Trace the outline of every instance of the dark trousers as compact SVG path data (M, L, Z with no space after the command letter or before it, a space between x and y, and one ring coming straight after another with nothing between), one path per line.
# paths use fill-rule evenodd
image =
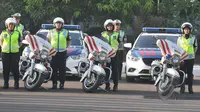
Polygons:
M122 69L123 57L124 53L123 55L123 50L118 50L116 56L117 54L117 64L118 68L117 66L117 71L119 78L120 79L121 79Z
M57 79L58 75L57 77L58 74L57 74L59 70L59 75L60 83L63 84L64 84L65 80L66 65L66 59L67 55L66 57L66 52L56 52L58 53L54 56L52 58L51 66L53 70L53 73L52 78L53 84L57 84Z
M19 52L17 53L2 53L2 57L3 69L3 73L4 83L8 83L9 82L9 78L10 72L12 72L14 76L14 80L16 84L17 83L19 82L19 64L20 54Z
M187 74L188 78L188 86L189 92L192 88L193 84L193 73L194 59L189 59L191 60L185 60L184 62L184 66L181 66L181 70L182 70ZM184 84L182 87L183 87L186 85Z
M108 62L107 67L110 67L112 70L112 76L111 77L113 81L114 85L118 85L118 79L119 81L118 76L119 78L117 71L117 66L118 68L117 63L117 56L116 56L112 58L111 59L111 63L109 63ZM105 69L106 73L106 79L108 79L109 75L109 70ZM111 83L108 82L105 84L109 85Z

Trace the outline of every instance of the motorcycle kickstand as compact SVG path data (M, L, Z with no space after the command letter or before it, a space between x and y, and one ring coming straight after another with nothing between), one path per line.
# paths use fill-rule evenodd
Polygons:
M105 91L103 92L108 92L108 91L100 87L98 87L99 89Z

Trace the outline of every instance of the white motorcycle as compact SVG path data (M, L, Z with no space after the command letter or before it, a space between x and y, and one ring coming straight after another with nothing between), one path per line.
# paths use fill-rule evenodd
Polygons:
M84 42L87 44L89 51L88 60L87 62L83 61L80 61L78 67L78 72L82 77L80 81L81 83L82 81L82 87L85 92L93 92L97 90L99 87L101 90L100 86L106 83L107 80L108 82L109 81L111 77L112 71L110 68L106 67L106 63L108 63L112 60L110 58L114 56L115 56L115 52L110 45L106 42L96 37L92 36L87 36L84 38ZM108 69L109 71L109 75L108 80L106 78L106 74L105 69Z
M20 74L22 77L23 82L24 80L24 86L27 90L32 91L38 89L41 85L43 83L49 82L47 81L50 80L52 75L52 69L50 66L51 56L54 55L55 55L56 51L51 47L50 43L49 43L46 41L37 36L28 34L22 42L22 43L27 45L23 51L21 58L20 56L19 69Z
M179 87L183 84L186 77L186 74L181 70L180 69L180 65L183 64L183 60L188 57L188 55L182 48L178 46L174 43L168 40L157 40L157 45L161 51L162 57L161 61L157 60L154 60L151 65L151 68L150 73L152 77L155 81L155 84L157 92L158 93L160 98L162 99L166 99L170 98L174 91L174 89ZM182 74L182 78L181 76Z

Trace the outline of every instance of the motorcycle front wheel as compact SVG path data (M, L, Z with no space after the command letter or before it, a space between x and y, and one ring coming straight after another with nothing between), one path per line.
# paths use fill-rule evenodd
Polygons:
M88 93L95 92L100 85L102 81L103 76L101 75L99 75L93 72L91 72L91 76L90 77L86 77L83 81L82 85L83 91L88 92Z
M172 82L173 78L172 80L172 77L168 76L167 75L164 81L159 81L159 82L156 87L156 90L160 98L165 100L170 98L172 95L175 88L175 87Z
M26 90L27 89L29 91L34 91L38 89L42 84L44 80L44 75L43 75L36 71L33 71L33 77L32 77L28 75L26 78L24 82L24 86Z

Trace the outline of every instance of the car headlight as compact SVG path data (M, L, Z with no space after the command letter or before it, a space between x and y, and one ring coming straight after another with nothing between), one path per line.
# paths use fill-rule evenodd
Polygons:
M42 59L46 59L48 56L48 51L44 50L42 50L40 55Z
M128 57L129 60L133 61L137 61L141 58L135 57L129 54Z
M86 58L86 54L84 53L83 52L80 56L80 58Z
M79 60L81 58L85 58L86 56L86 54L85 53L81 53L83 54L71 56L71 58L75 60Z

